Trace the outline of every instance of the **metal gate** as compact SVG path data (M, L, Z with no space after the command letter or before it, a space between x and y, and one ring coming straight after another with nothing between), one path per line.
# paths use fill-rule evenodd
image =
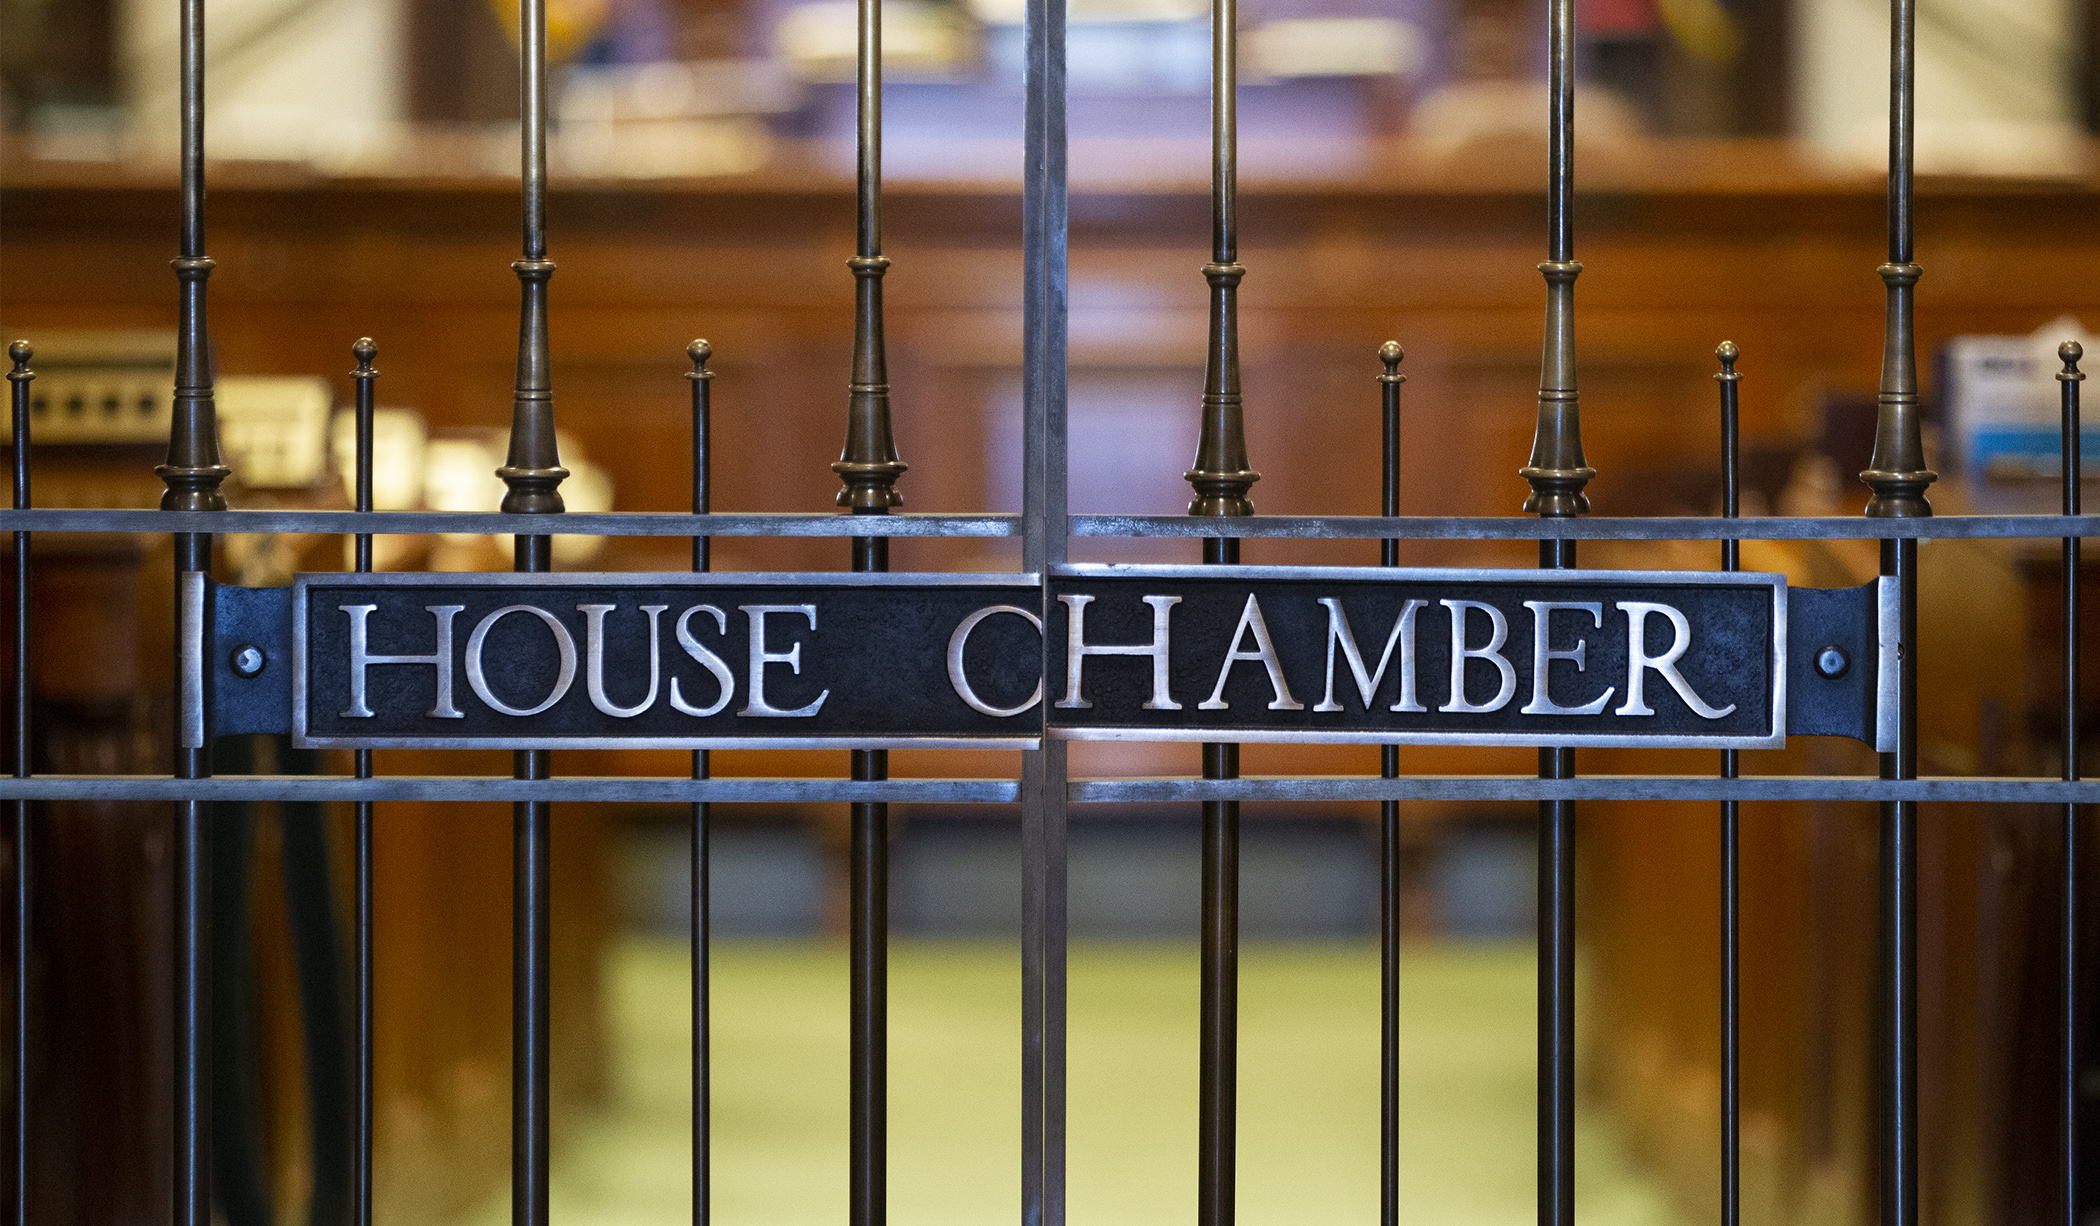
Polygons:
M2063 1221L2075 1223L2076 805L2100 799L2076 759L2080 540L2096 526L2079 508L2079 347L2062 346L2063 515L1932 517L1912 334L1913 0L1892 0L1886 339L1865 517L1737 519L1735 345L1716 349L1725 509L1720 519L1588 519L1573 333L1573 0L1551 0L1545 343L1525 515L1502 518L1399 517L1400 345L1381 347L1383 516L1255 516L1243 433L1236 317L1235 0L1213 0L1211 335L1188 517L1067 514L1065 6L1030 0L1026 9L1024 511L1019 516L896 514L901 463L891 433L882 321L880 4L860 0L857 315L838 514L717 513L710 504L709 345L691 344L692 513L563 515L548 345L545 0L522 0L522 306L514 409L500 514L378 513L372 510L374 342L356 341L356 511L227 511L208 354L202 0L181 0L182 210L175 407L160 511L33 510L30 486L32 347L11 345L15 567L15 774L0 789L15 805L15 1220L27 1221L37 1089L28 1079L31 804L68 797L168 801L176 805L175 1223L211 1222L210 844L214 801L329 801L355 804L356 1038L352 1221L370 1222L373 806L391 800L508 800L515 805L513 1214L521 1224L548 1221L549 809L564 800L689 803L694 833L693 1220L709 1220L707 847L711 804L787 800L851 805L851 1223L885 1221L887 805L1018 802L1023 810L1022 1223L1065 1221L1066 819L1074 803L1191 802L1203 811L1199 1222L1227 1226L1234 1214L1239 804L1272 799L1380 801L1383 824L1382 1220L1396 1223L1397 1031L1395 886L1400 803L1422 799L1525 800L1539 805L1538 1212L1542 1226L1573 1223L1574 826L1582 800L1716 801L1723 849L1723 1223L1737 1220L1737 819L1743 801L1842 800L1880 803L1879 1113L1882 1221L1914 1226L1918 1211L1916 823L1921 800L2060 805L2063 893L2060 1102ZM825 536L847 543L862 597L914 608L941 577L886 576L892 537L1019 537L1024 567L947 638L947 678L978 724L908 728L854 715L821 733L655 736L693 751L690 778L558 778L548 746L591 743L588 729L502 736L460 726L453 741L514 747L513 778L373 776L371 745L448 743L433 735L322 728L316 593L420 591L371 573L373 533L516 533L515 573L487 598L554 586L718 592L745 580L803 591L815 576L550 576L550 533L691 537L694 574L708 573L711 537ZM36 532L167 533L175 543L179 690L173 776L31 775L29 578ZM1965 537L2061 538L2063 553L2063 779L1919 777L1916 612L1920 540ZM1514 574L1238 567L1244 538L1380 540L1387 568L1407 538L1536 540L1544 588L1654 595L1656 584L1749 599L1740 627L1654 599L1611 601L1629 620L1627 700L1614 714L1644 716L1644 681L1709 721L1727 715L1682 674L1692 624L1755 655L1742 727L1664 720L1632 732L1441 719L1503 710L1518 681L1499 600L1532 580ZM1289 692L1256 597L1307 582L1362 584L1448 585L1451 695L1434 713L1415 699L1415 599L1392 623L1406 688L1386 712L1371 711L1388 659L1369 674L1337 597L1298 629L1325 643L1327 697L1313 712L1347 713L1334 682L1339 648L1364 698L1357 723L1316 726ZM1192 592L1214 580L1248 596L1210 699L1189 714L1168 689L1171 594L1148 595L1153 643L1088 641L1083 614L1099 590ZM287 531L354 537L354 576L304 576L288 596L211 583L214 534ZM1851 592L1816 592L1737 573L1742 538L1879 540L1881 580ZM353 746L354 775L210 777L210 740L223 733L294 730L305 743ZM1201 779L1072 779L1068 741L1091 736L1202 741ZM1880 777L1739 776L1738 747L1777 744L1789 733L1854 735L1880 752ZM351 718L364 718L371 666L427 665L441 678L431 717L467 718L451 708L454 598L438 607L435 655L375 652L367 635L378 603L345 603ZM1241 778L1239 740L1369 741L1385 746L1377 777ZM1044 645L1005 658L1039 684L1033 700L998 706L970 682L969 633L995 613L1032 622ZM1581 540L1718 542L1723 575L1574 573ZM1537 776L1402 776L1396 744L1419 740L1540 745ZM710 778L708 751L724 745L830 745L852 749L846 780ZM1018 780L888 779L889 747L988 742L1025 746ZM1722 747L1714 775L1578 776L1574 745L1662 742ZM1198 539L1206 569L1070 566L1073 537ZM1553 661L1584 667L1584 647L1550 648L1553 611L1605 617L1599 600L1533 601L1532 716L1600 715L1547 696ZM756 603L749 615L750 715L799 715L760 696L768 666L802 673L800 652L767 649L768 613L817 622L816 603ZM1093 718L1081 674L1095 656L1148 657L1153 672L1115 675L1151 699L1143 716ZM577 669L572 635L544 611L562 655L553 698L531 710L496 699L479 665L484 637L517 603L481 616L463 659L484 705L508 716L535 716L567 691ZM1265 669L1270 715L1210 717L1238 663ZM588 625L588 686L601 713L632 714L603 696L603 603ZM1490 665L1507 683L1494 707L1468 698L1468 663ZM1650 650L1647 615L1665 609L1678 637L1661 655ZM1486 646L1468 641L1473 610L1497 628ZM649 611L652 704L659 607ZM243 684L289 673L289 692Z

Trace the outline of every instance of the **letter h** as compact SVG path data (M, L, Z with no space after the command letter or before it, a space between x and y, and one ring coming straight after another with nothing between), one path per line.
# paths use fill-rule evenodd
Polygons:
M350 708L341 713L342 718L374 718L367 700L367 670L370 665L432 665L436 672L436 700L429 717L454 719L465 718L453 703L453 618L465 608L461 605L425 606L436 618L436 645L433 653L426 655L370 653L368 639L368 618L378 605L337 606L350 616L349 655Z
M1146 596L1141 599L1153 609L1153 638L1150 644L1108 645L1090 645L1085 642L1085 608L1096 599L1091 595L1071 594L1057 597L1068 606L1067 667L1067 688L1065 697L1054 705L1060 708L1089 708L1094 705L1083 696L1083 668L1085 658L1091 656L1147 656L1151 658L1152 696L1141 708L1148 710L1181 710L1182 705L1172 700L1168 687L1169 641L1169 613L1172 606L1181 602L1180 596Z

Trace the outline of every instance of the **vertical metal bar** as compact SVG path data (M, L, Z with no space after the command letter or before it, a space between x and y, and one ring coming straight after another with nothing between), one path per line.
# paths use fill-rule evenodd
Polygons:
M1739 803L1732 800L1721 803L1722 951L1722 1226L1738 1226L1740 1177L1739 876ZM1740 352L1732 341L1723 341L1714 352L1723 369L1714 376L1720 387L1723 487L1723 517L1734 519L1740 515L1738 398L1740 375L1734 368ZM1740 541L1731 538L1721 542L1722 569L1729 572L1740 571ZM1721 778L1732 779L1739 777L1739 752L1725 749L1721 755Z
M565 508L558 487L569 471L560 466L555 432L546 290L556 264L546 257L545 213L547 93L545 0L519 0L521 43L521 165L523 257L512 265L521 282L521 320L511 434L506 464L496 472L508 488L500 509L520 515L558 514ZM513 1085L512 1215L517 1226L545 1226L548 1220L550 907L551 806L545 801L514 804L513 889ZM514 570L540 574L551 567L551 537L522 534L515 537ZM549 752L533 750L514 753L514 778L545 779L552 775Z
M1398 1226L1399 1032L1398 972L1399 933L1399 801L1387 800L1380 803L1381 879L1381 1226ZM1379 377L1382 401L1382 516L1399 515L1400 386L1406 379L1398 370L1405 353L1397 342L1387 341L1377 353L1385 369ZM1380 775L1387 780L1399 778L1398 746L1386 745L1380 749ZM1399 541L1388 537L1380 541L1380 563L1387 567L1399 566Z
M1582 268L1573 258L1572 208L1575 0L1551 0L1549 15L1549 259L1539 266L1548 288L1535 439L1529 463L1519 472L1532 488L1523 508L1544 517L1573 517L1590 509L1583 488L1595 473L1585 462L1581 441L1573 321L1573 285ZM1572 1226L1574 1218L1574 909L1575 809L1572 802L1541 802L1538 880L1538 1213L1541 1226ZM1564 780L1574 776L1574 752L1565 748L1539 750L1539 777ZM1575 541L1540 541L1541 568L1574 569L1577 561Z
M31 813L28 799L13 802L15 965L11 1055L15 1124L13 1163L15 1222L28 1223L30 1131L31 1106L29 1049L31 890ZM32 769L30 628L31 533L22 530L14 533L14 776L27 779ZM32 506L29 465L32 349L28 341L18 340L9 345L13 451L14 509L28 509Z
M855 343L849 392L847 437L839 460L832 465L843 484L835 500L853 514L883 514L903 501L894 486L906 467L898 458L892 431L883 329L881 279L890 262L881 255L881 0L858 0L858 84L857 249L849 264L857 283ZM850 984L851 1006L849 1214L850 1226L878 1226L886 1220L887 1090L887 804L857 803L850 806ZM889 570L887 537L852 538L852 566L857 573ZM887 751L852 751L850 768L853 780L885 780L888 770Z
M1064 0L1027 0L1025 11L1026 92L1024 114L1023 568L1046 578L1067 556L1065 445L1067 325L1067 241L1065 51ZM1022 1144L1021 1219L1023 1226L1062 1226L1064 1219L1064 1089L1066 745L1045 736L1042 749L1022 754L1023 852L1022 976ZM1052 615L1047 581L1038 597L1046 628ZM1045 676L1050 675L1045 634Z
M1864 513L1871 517L1923 517L1933 513L1923 491L1936 477L1924 464L1912 320L1913 292L1922 270L1912 259L1912 164L1914 116L1914 0L1891 0L1890 106L1888 186L1888 261L1878 269L1887 291L1886 325L1875 443L1869 466L1860 476L1873 492ZM1881 1220L1885 1226L1916 1226L1918 1219L1916 905L1916 803L1899 801L1882 803L1879 840L1880 1068L1877 1091L1880 1120ZM1917 775L1916 648L1917 541L1883 540L1880 573L1897 581L1897 750L1880 755L1880 776L1886 779L1912 780Z
M691 985L692 1137L692 1215L694 1226L706 1226L711 1214L710 979L709 940L709 849L710 804L699 802L692 805L690 976ZM694 369L687 372L691 393L691 442L692 512L703 515L711 509L711 424L710 387L713 374L706 365L713 351L705 339L694 339L686 349ZM693 537L692 569L699 574L710 570L710 537L700 535ZM710 763L706 749L692 752L692 779L709 779Z
M1236 261L1236 88L1237 0L1212 0L1212 260L1202 270L1211 288L1210 339L1197 455L1186 477L1196 492L1188 513L1201 516L1242 516L1254 513L1246 495L1260 475L1250 469L1246 451L1238 351L1236 293L1245 270ZM1199 1105L1198 1226L1230 1226L1235 1221L1236 1149L1237 987L1239 804L1228 801L1202 802L1201 1040ZM1206 743L1201 754L1205 779L1231 779L1239 776L1239 752L1236 744ZM1238 538L1206 538L1203 559L1208 564L1238 564L1240 553Z
M218 487L229 473L219 455L205 286L214 262L204 254L205 224L204 132L205 0L182 0L179 19L181 159L181 254L172 262L179 284L176 373L167 461L155 470L167 487L160 506L169 511L212 511L226 508ZM210 807L205 802L185 801L174 805L174 907L176 915L173 1226L209 1226L211 1219L211 1118ZM200 650L207 610L181 598L185 587L209 572L212 546L209 533L175 533L172 539L180 618L176 666ZM209 730L200 717L208 708L208 670L202 670L201 682L178 710L173 740L174 774L181 779L209 776Z
M2064 1226L2077 1226L2077 1109L2079 1054L2077 1038L2078 980L2078 841L2077 805L2066 803L2062 810L2061 1003L2062 1068L2060 1090L2063 1216ZM2079 718L2081 537L2063 537L2063 767L2062 778L2068 782L2079 780L2080 723ZM2082 447L2079 386L2086 376L2078 368L2083 348L2077 341L2065 341L2057 350L2064 367L2056 376L2061 386L2062 422L2062 511L2068 516L2081 514Z
M372 1218L373 1056L373 803L363 800L354 805L355 1055L355 1136L352 1159L353 1226L370 1226ZM351 349L358 364L352 375L355 385L355 507L360 512L373 511L373 429L376 344L369 338L360 338ZM359 574L373 571L372 535L360 532L354 539L354 569ZM372 750L357 750L353 752L353 773L359 779L373 778Z

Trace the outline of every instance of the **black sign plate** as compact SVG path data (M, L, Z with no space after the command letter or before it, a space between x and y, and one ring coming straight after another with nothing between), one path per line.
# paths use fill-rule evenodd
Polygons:
M1043 583L1029 575L625 574L571 575L328 574L298 577L291 598L293 732L301 746L668 747L1031 746L1046 732L1059 738L1559 745L1777 746L1785 740L1787 590L1783 576L1760 574L1072 565Z

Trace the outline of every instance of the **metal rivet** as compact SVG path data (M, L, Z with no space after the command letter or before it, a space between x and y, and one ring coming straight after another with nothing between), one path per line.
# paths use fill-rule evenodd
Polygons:
M230 658L231 667L236 674L244 678L251 678L261 674L267 662L267 658L263 650L252 644L241 644L234 649Z
M1849 667L1849 658L1843 650L1836 646L1826 646L1820 650L1815 659L1815 666L1819 675L1826 679L1834 680L1843 677Z

